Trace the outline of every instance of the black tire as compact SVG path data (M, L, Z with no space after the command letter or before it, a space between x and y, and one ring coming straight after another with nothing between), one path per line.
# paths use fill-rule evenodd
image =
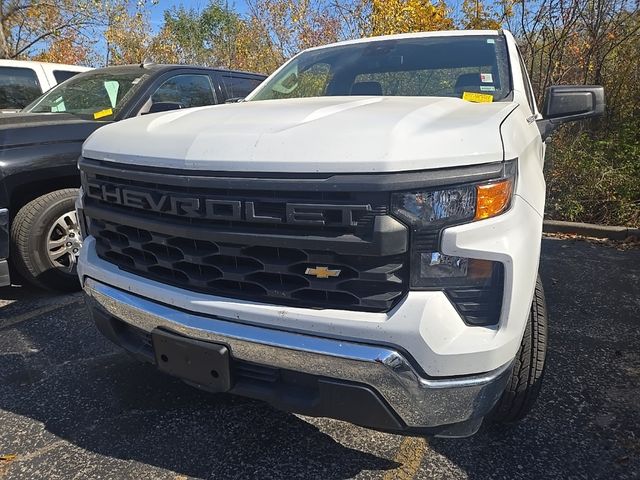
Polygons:
M530 411L539 395L545 370L545 360L547 348L548 331L546 303L542 284L538 276L529 317L520 348L514 362L513 369L504 392L491 413L490 420L496 423L511 423L523 419Z
M69 292L79 290L80 284L75 271L71 273L66 272L57 267L49 257L48 250L48 235L55 222L65 213L74 211L78 189L62 189L41 196L28 203L19 210L11 225L10 244L10 259L15 270L24 280L37 287L49 290Z

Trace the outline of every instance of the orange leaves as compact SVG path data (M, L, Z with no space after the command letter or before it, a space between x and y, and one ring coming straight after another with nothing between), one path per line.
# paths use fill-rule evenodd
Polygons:
M334 10L326 3L314 0L249 0L248 4L250 15L241 21L235 45L234 67L249 69L269 73L276 69L283 61L304 49L315 46L333 42L339 40L339 33L342 26Z
M482 0L464 0L462 5L463 19L463 27L469 29L497 29L501 28L501 20L500 16L495 10L495 6L486 6ZM504 3L504 15L512 11L512 3Z
M450 16L446 5L442 0L435 4L427 0L370 0L371 7L369 21L372 35L380 35L433 30L446 30L454 27L453 21Z
M90 50L88 46L83 44L73 33L68 35L55 37L49 44L47 49L33 57L34 60L46 62L72 64L87 64L89 60Z

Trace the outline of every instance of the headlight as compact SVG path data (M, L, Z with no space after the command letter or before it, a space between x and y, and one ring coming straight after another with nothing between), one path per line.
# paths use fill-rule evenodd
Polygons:
M452 222L460 222L473 219L476 205L476 189L472 186L464 186L445 190L424 191L396 193L392 197L392 207L395 214L417 229L430 226L435 223Z
M421 290L444 290L467 323L475 325L492 325L498 321L502 300L503 278L503 264L493 261L446 255L439 251L439 232L449 226L495 217L505 212L510 207L515 181L515 171L511 171L503 178L495 181L463 185L440 189L394 193L391 199L392 213L411 227L411 288Z
M509 207L513 190L513 177L494 182L475 185L467 185L441 190L404 192L392 194L392 209L395 214L412 226L414 230L445 224L449 225L468 221L489 218L501 214Z

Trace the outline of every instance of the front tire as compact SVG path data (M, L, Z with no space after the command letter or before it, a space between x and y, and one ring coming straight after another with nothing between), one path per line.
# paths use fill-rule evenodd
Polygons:
M545 368L545 361L547 349L548 325L546 303L542 284L538 276L528 321L520 348L515 359L513 369L504 392L491 413L490 420L496 423L511 423L523 419L531 410L539 395Z
M34 286L46 289L66 292L78 290L80 286L76 272L76 262L82 242L75 209L75 200L78 194L78 189L62 189L38 197L21 208L12 223L10 254L12 263L17 273Z

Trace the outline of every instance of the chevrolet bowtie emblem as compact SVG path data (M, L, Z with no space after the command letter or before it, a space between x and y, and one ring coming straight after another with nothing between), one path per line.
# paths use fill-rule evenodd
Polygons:
M305 272L306 275L312 275L319 279L322 278L337 277L341 274L341 270L332 270L327 267L321 267L317 266L314 268L307 268Z

